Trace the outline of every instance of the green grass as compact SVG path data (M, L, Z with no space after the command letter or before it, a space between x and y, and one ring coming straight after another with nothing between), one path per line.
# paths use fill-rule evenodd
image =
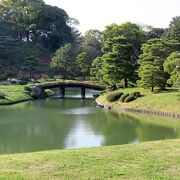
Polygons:
M151 142L136 144L106 147L70 150L61 150L41 152L22 154L0 155L0 179L134 179L176 179L180 179L180 139L175 140L170 140Z
M5 95L5 99L0 99L0 105L9 105L25 101L32 100L33 100L33 98L25 92L24 87L26 86L22 85L0 85L0 94L4 94ZM47 89L45 92L47 97L54 95L54 92L52 91Z
M126 93L131 93L137 91L141 92L142 97L139 98L134 101L127 103L121 103L120 101L116 101L112 103L109 103L106 99L107 94L101 95L103 96L98 97L97 101L103 104L107 104L111 105L124 107L131 108L143 109L160 111L164 112L175 113L180 113L180 96L178 90L179 89L170 89L166 91L160 92L151 93L150 91L142 89L143 88L126 88L128 89L123 89L117 90Z
M1 93L5 95L5 99L0 99L0 105L4 105L13 104L19 102L30 100L33 98L31 97L27 94L26 94L24 90L24 86L22 85L1 85L0 88L0 93Z

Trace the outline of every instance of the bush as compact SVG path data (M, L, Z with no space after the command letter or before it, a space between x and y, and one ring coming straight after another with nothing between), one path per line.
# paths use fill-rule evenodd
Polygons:
M46 97L49 97L55 95L54 91L47 89L46 88L45 93Z
M125 98L129 96L129 92L128 94L125 94L120 97L120 101L123 103L125 99Z
M5 95L2 93L0 93L0 99L5 99Z
M29 83L27 81L23 80L19 80L18 84L21 85L27 85Z
M135 98L135 94L133 93L131 94L124 99L124 102L127 103L134 100Z
M108 100L106 101L113 102L119 99L123 94L122 92L111 92L113 93L109 93L106 98Z
M140 93L141 92L135 92L133 93L134 95L135 100L136 99L141 96Z
M24 90L30 92L31 92L32 86L27 85L27 86L24 87Z

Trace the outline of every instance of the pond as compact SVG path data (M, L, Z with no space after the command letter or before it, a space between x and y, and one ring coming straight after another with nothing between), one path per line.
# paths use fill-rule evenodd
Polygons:
M46 150L65 149L73 148L92 147L137 143L144 141L159 140L163 139L178 138L180 137L180 121L163 117L142 115L140 114L128 113L124 113L111 110L101 109L96 108L96 104L94 100L88 98L82 101L80 98L79 91L70 89L67 94L66 99L62 100L56 97L51 98L44 100L30 101L10 106L0 106L0 153L3 154L11 153L30 152ZM88 91L88 97L91 97L94 92Z

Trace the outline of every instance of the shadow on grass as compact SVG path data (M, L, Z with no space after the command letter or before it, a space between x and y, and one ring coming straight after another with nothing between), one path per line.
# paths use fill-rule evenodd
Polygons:
M168 88L164 90L157 89L153 91L155 92L152 93L156 94L161 93L166 93L175 92L179 92L178 89L174 88L170 88L169 90Z

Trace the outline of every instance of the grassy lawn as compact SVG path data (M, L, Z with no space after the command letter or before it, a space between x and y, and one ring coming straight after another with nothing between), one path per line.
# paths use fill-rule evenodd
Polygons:
M127 103L121 103L120 101L116 101L112 103L107 102L106 98L106 94L105 94L101 96L97 99L98 101L99 102L103 104L112 104L112 105L125 107L142 109L155 110L172 113L180 113L180 97L179 93L177 89L170 89L166 91L160 93L160 92L151 93L150 91L142 89L143 88L129 88L125 89L120 89L119 91L126 93L131 93L137 91L141 92L142 97L139 98L134 101Z
M24 101L30 100L34 99L29 95L27 94L24 89L25 86L23 85L0 85L0 94L4 94L5 95L5 99L0 99L0 105L8 105L13 104ZM47 97L50 96L54 95L54 92L50 90L46 89L45 92Z
M175 140L170 140L150 142L135 144L107 147L70 150L61 150L41 152L22 154L0 155L0 179L71 179L119 179L180 179L180 139Z
M4 94L5 95L5 99L0 99L0 105L5 105L12 104L17 102L24 101L32 99L32 97L31 97L25 93L24 88L24 86L22 85L0 85L0 94Z

